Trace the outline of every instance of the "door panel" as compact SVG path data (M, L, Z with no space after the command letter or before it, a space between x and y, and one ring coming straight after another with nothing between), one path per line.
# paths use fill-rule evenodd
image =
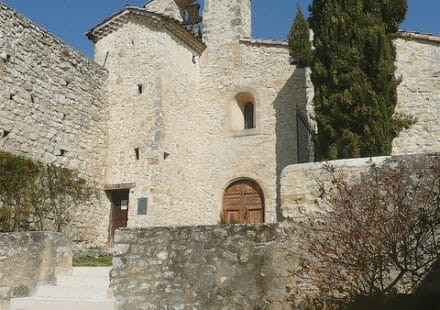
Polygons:
M223 202L223 213L222 220L224 224L242 224L246 223L251 224L255 224L264 223L264 199L262 191L258 184L250 180L241 180L233 183L225 190Z
M246 223L249 224L258 224L263 223L263 214L261 211L261 209L257 209L253 210L249 209L247 210L247 214Z
M113 244L115 232L118 228L127 227L128 219L129 189L126 190L116 190L109 193L112 205L111 209L111 213L109 229L109 243Z
M239 224L241 223L242 213L241 215L241 210L226 210L224 213L224 221L229 224Z

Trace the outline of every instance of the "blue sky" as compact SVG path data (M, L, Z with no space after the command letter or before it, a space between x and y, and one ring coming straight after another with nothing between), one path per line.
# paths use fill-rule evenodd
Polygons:
M93 44L83 35L86 31L127 4L139 6L144 4L147 0L0 0L9 5L35 22L55 34L63 40L81 51L87 56L92 57L93 51ZM285 39L295 16L297 2L306 14L311 0L253 0L253 36L259 38ZM408 0L409 8L405 22L401 25L401 29L440 34L440 0Z

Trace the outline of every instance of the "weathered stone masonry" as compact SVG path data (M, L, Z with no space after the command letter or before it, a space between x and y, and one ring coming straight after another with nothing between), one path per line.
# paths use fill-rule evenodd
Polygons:
M398 105L395 112L415 118L418 121L410 128L406 130L402 130L399 135L393 142L393 154L400 154L430 152L440 152L440 37L436 36L401 32L400 37L395 42L397 53L397 60L396 62L397 70L396 74L400 83L398 87Z
M130 191L128 226L217 224L221 219L223 191L234 179L247 178L257 181L264 193L266 222L275 222L277 218L276 209L278 177L285 166L297 162L296 109L307 105L305 72L290 65L287 44L283 42L250 39L250 2L246 0L208 1L205 6L204 45L199 39L177 27L174 21L163 15L149 12L151 6L157 11L157 1L146 5L146 9L127 7L90 31L87 36L96 42L95 61L109 69L109 149L105 182L110 187L119 184L136 184ZM255 108L255 128L245 130L233 128L231 111L237 108L237 94L254 100ZM148 197L148 215L137 215L137 198ZM236 9L246 21L237 23ZM138 86L143 86L143 94L138 93ZM139 149L139 160L135 155L135 149Z
M294 303L288 288L292 283L292 276L289 272L295 259L288 258L290 242L286 236L286 229L274 224L264 225L206 226L133 229L125 229L118 232L115 249L114 265L111 275L111 286L117 301L117 309L132 310L151 309L290 309Z
M148 309L302 309L301 304L306 296L314 293L313 288L305 279L295 276L295 272L302 269L307 246L301 239L299 234L308 233L302 225L298 226L305 214L315 211L315 202L320 199L319 187L317 181L330 182L331 178L323 162L289 166L285 169L281 178L282 187L281 198L284 220L281 224L174 227L129 228L121 230L117 233L114 254L113 269L111 273L111 285L117 301L117 309L131 310ZM333 161L326 164L343 171L348 181L357 183L364 173L368 172L373 163L381 169L394 169L399 165L405 166L413 179L419 174L417 168L422 163L437 163L440 157L438 153Z
M56 281L55 272L68 273L72 267L72 243L71 239L61 233L49 232L24 232L20 233L0 233L0 309L2 309L2 302L6 308L8 300L12 297L23 297L32 295L38 284L49 284L54 285Z
M177 6L186 1L154 0L141 8L127 6L89 31L87 35L96 45L94 63L5 5L1 3L0 22L0 149L78 169L83 176L98 183L100 188L110 190L124 189L129 192L128 213L128 227L174 225L212 225L221 223L224 190L237 179L255 180L263 192L265 223L273 223L282 218L281 205L290 188L283 188L283 170L289 165L309 160L311 152L298 136L297 110L306 116L313 130L313 88L310 82L310 71L296 68L291 63L286 42L251 39L251 0L207 0L203 14L203 41L182 26L182 9ZM417 116L418 122L413 127L400 133L393 146L393 154L410 153L418 151L438 151L440 143L439 118L439 75L440 40L436 36L403 33L396 41L398 74L401 79L397 112ZM103 246L107 240L111 206L110 195L93 202L93 206L79 207L75 221L75 239L87 239ZM243 123L240 99L254 103L254 128L239 128ZM146 213L138 212L138 201L147 197Z
M107 99L106 95L107 71L49 33L0 2L0 150L6 151L79 170L80 174L92 182L102 183L103 169L107 148ZM95 200L93 205L78 209L74 221L79 231L77 239L92 239L101 244L107 240L108 205Z

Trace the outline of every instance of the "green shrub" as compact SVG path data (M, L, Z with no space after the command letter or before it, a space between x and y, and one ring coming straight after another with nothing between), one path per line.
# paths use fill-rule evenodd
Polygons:
M0 232L31 230L50 230L61 231L64 226L69 223L72 217L72 212L78 204L87 202L94 192L84 179L80 178L77 171L44 163L24 157L0 151Z

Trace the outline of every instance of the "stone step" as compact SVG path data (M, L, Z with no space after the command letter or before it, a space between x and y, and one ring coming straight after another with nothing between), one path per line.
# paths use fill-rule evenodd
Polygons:
M57 276L57 286L80 287L109 288L109 276L79 276L65 275Z
M10 310L114 310L115 308L114 301L109 299L101 299L93 298L95 299L80 298L82 299L75 298L31 297L25 298L17 298L11 299Z
M111 269L113 268L111 267L73 267L72 272L72 276L104 276L108 277Z
M60 286L49 286L44 285L38 286L35 297L43 297L66 298L81 298L100 299L107 298L109 293L108 288L104 287L82 287Z

